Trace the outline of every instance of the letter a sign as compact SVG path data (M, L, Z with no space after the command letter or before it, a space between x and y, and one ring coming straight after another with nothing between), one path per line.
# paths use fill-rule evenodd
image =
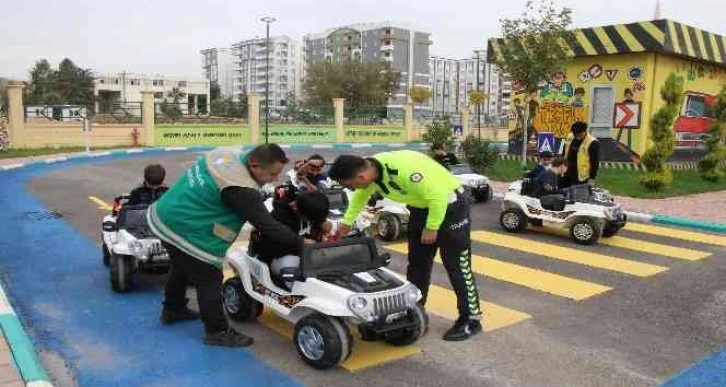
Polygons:
M539 132L537 136L537 150L538 154L544 152L550 152L554 154L555 142L555 134L552 132Z
M641 113L641 104L638 102L624 102L615 104L614 121L613 125L615 128L636 129L640 127Z

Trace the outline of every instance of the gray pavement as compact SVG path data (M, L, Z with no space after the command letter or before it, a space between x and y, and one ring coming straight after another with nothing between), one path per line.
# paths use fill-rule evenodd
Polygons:
M568 238L530 230L511 242L498 226L499 202L473 205L473 229L490 233L472 243L475 259L489 259L477 279L482 299L532 316L526 320L488 331L466 342L448 343L439 339L452 321L432 315L430 333L419 343L421 354L352 374L345 370L315 371L302 364L289 341L259 323L239 325L241 330L254 336L256 341L251 350L260 358L309 385L396 386L655 386L726 343L726 282L726 247L666 236L626 230L616 244L577 248ZM152 160L165 164L170 185L197 156L189 153L146 157L58 170L34 179L29 187L50 209L60 211L71 225L100 246L100 219L106 212L88 197L96 197L106 202L140 182L144 165ZM611 288L605 292L577 301L531 287L532 282L540 284L545 272L581 281L573 285L561 280L548 285L550 289L579 291L594 284ZM644 276L591 265L603 256L614 257L666 270L656 274ZM432 283L450 289L445 271L440 265L435 265ZM395 253L392 269L405 273L406 257ZM699 252L703 257L696 260L673 257L686 253L673 247ZM506 263L537 270L529 273L513 269ZM496 275L487 275L487 266L495 273L503 262L505 269ZM160 289L164 278L150 278ZM633 246L647 246L651 251L638 251ZM579 252L598 254L579 259ZM577 249L575 253L558 250L563 247ZM327 157L333 158L334 152L321 152Z

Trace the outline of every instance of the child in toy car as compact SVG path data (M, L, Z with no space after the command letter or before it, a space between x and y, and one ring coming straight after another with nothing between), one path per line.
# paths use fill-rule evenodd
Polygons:
M329 210L329 200L325 194L318 192L299 192L291 183L276 187L273 199L271 215L277 220L285 225L293 231L306 238L320 242L330 233L331 225L327 218ZM270 266L273 281L282 288L288 287L282 277L285 272L294 272L299 266L300 249L287 248L276 243L275 235L266 235L256 230L251 233L249 252Z

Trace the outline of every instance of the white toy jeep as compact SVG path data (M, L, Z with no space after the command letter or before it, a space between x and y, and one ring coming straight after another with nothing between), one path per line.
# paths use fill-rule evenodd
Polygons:
M451 166L449 169L459 180L461 184L470 194L473 199L477 202L486 202L492 199L493 195L493 190L487 177L476 173L469 164L457 164Z
M153 234L146 220L146 212L149 205L122 205L129 197L124 195L115 198L112 213L103 217L102 230L102 244L103 262L105 266L109 267L111 289L116 292L129 292L133 289L136 276L141 273L152 274L162 274L167 273L170 267L170 259L160 240Z
M424 311L417 303L421 298L421 292L403 277L385 267L390 260L390 254L379 254L373 238L353 236L331 243L321 243L305 247L298 268L283 269L278 278L272 278L269 265L250 255L245 247L231 248L226 258L235 273L235 277L225 280L223 287L223 299L226 312L233 320L244 321L255 320L267 308L282 318L294 324L293 344L304 362L317 369L326 369L342 363L350 356L353 342L349 326L356 327L364 341L384 341L391 345L402 346L412 344L427 332L428 320Z
M586 185L574 186L564 191L564 195L548 197L544 200L530 196L532 191L532 182L529 178L511 183L502 203L502 211L500 215L500 224L506 231L514 233L524 231L529 223L535 226L550 225L569 229L570 235L577 244L589 245L597 243L600 237L613 237L626 223L627 219L620 205L614 202L612 195L607 190L591 187Z

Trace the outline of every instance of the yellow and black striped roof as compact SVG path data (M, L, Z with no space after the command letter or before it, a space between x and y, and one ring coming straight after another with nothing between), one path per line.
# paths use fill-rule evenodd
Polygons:
M576 57L643 52L653 52L683 56L726 66L726 37L673 21L665 19L652 21L588 28L573 30L574 37L568 47L572 54ZM504 41L500 39L489 39L488 57L491 62L499 54L499 47Z

